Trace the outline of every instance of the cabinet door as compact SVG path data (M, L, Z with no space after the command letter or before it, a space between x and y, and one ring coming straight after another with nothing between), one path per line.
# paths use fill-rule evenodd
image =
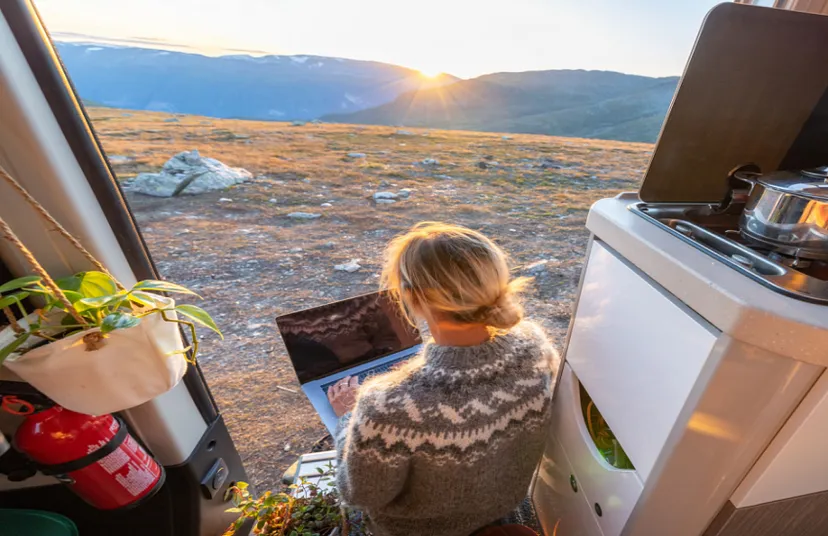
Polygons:
M604 536L595 519L592 507L585 496L564 452L557 440L553 436L548 442L535 484L533 495L533 501L540 522L546 536Z
M720 334L717 330L684 306L642 273L621 260L600 242L595 240L591 249L565 359L596 404L633 463L642 481L646 481L663 446Z

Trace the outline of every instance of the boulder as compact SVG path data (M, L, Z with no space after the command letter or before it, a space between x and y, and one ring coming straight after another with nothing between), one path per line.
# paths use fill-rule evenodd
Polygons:
M439 164L438 160L437 160L433 158L427 158L423 160L422 159L422 164L428 166L435 166Z
M397 130L396 133L396 135L403 136L414 136L415 134L413 132L405 130Z
M392 192L384 191L380 191L382 192L377 192L373 194L373 198L375 201L384 200L394 200L398 198L398 194Z
M366 158L368 156L364 153L354 152L346 154L349 158L358 159Z
M232 168L213 158L202 157L197 150L179 153L166 162L159 173L142 173L130 181L125 186L128 190L146 195L158 197L171 197L177 195L196 195L212 191L223 190L251 179L253 175L248 171L242 168Z

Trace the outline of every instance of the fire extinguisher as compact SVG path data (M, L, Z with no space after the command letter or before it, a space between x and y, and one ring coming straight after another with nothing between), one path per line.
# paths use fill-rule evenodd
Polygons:
M46 410L28 415L13 436L13 446L36 462L42 473L55 476L89 504L103 510L110 510L133 507L155 494L163 485L165 474L163 467L154 460L129 433L125 424L122 420L111 415L93 416L72 412L56 405Z

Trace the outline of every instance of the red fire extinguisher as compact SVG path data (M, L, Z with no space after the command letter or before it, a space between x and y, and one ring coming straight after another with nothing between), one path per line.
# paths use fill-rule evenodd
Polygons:
M66 484L78 495L88 503L102 510L111 510L134 506L153 495L163 484L165 474L163 469L128 432L125 423L111 415L93 416L78 413L56 406L46 410L29 415L17 430L13 439L14 446L37 463L44 474L53 475Z

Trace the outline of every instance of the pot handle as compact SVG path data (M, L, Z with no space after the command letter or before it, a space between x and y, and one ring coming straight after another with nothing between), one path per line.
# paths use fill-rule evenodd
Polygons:
M760 173L745 171L736 171L732 176L736 179L743 182L749 183L751 186L750 190L752 191L753 187L758 183L758 179L761 175Z

